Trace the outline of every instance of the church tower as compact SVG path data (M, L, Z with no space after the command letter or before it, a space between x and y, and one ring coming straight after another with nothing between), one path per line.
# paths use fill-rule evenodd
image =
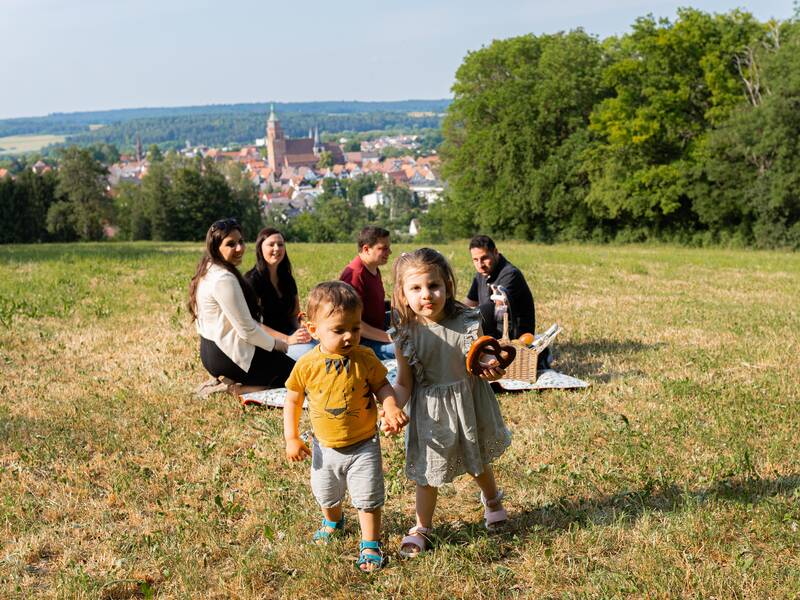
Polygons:
M313 139L313 151L316 156L319 156L324 149L324 147L321 143L319 133L318 126L315 126L314 134Z
M136 158L137 162L141 163L144 155L142 145L141 138L139 133L137 130L136 141Z
M266 131L266 141L269 166L276 175L280 175L281 169L283 165L286 151L286 141L284 133L274 112L274 105L271 105L269 116L267 120Z

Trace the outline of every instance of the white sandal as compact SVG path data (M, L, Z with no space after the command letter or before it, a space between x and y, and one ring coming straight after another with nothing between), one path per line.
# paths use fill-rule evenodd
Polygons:
M411 528L406 536L402 539L398 553L402 558L409 559L416 557L430 548L431 542L430 537L433 529L420 526L416 526ZM409 551L402 548L407 545L414 546L416 550Z
M504 495L503 491L498 490L496 497L492 499L486 499L481 491L481 501L484 506L484 511L485 527L490 531L498 529L507 521L508 517L507 511L503 508L502 503Z

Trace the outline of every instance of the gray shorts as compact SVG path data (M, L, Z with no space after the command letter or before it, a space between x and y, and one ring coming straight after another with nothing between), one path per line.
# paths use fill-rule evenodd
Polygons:
M381 451L379 436L377 434L371 438L343 448L328 448L320 445L315 437L312 443L311 489L321 508L330 508L342 503L346 490L350 492L352 503L358 510L371 511L381 507L385 501L384 482Z

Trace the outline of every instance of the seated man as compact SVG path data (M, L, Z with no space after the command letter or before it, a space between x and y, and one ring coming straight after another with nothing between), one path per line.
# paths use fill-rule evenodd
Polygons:
M361 344L371 348L380 360L395 358L394 346L386 331L388 324L388 315L384 289L380 272L378 267L386 264L391 253L389 231L383 228L367 226L361 231L358 238L358 254L341 273L340 280L349 284L357 291L363 302L361 329Z
M496 302L490 298L493 293L492 286L501 287L508 300L509 322L509 338L516 339L524 333L535 333L535 309L533 296L522 273L502 255L498 251L493 240L486 235L479 235L472 238L469 247L473 263L477 272L474 278L466 299L465 304L471 307L479 307L483 320L485 334L498 338L502 335L503 321L496 319L495 312Z

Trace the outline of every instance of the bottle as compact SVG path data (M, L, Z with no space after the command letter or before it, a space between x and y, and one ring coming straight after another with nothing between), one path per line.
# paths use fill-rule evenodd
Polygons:
M492 293L490 299L495 302L495 322L498 326L499 330L503 323L504 316L508 313L508 300L504 289L500 286L491 285Z

